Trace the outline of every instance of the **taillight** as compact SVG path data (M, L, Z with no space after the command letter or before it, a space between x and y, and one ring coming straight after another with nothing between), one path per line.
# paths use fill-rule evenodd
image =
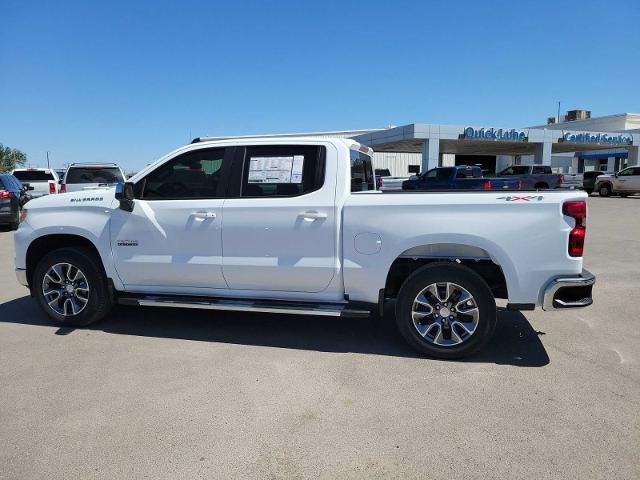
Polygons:
M483 185L483 189L486 190L490 190L492 189L492 185L490 181L485 181Z
M381 177L377 177L376 180L376 188L377 190L381 190L382 186L382 179Z
M586 229L587 209L586 202L582 201L572 201L563 203L563 214L570 217L574 218L575 224L569 235L568 252L571 257L579 257L583 256Z
M559 180L560 184L564 183L564 175L560 174L562 175L559 175Z
M62 193L66 193L66 186L64 183L60 185L60 187L59 192Z
M56 192L55 183L51 182L49 182L49 193L51 194L55 194Z
M13 197L13 193L9 191L1 190L0 191L0 198L11 198Z
M520 180L518 180L517 188L518 190L522 190L522 181Z

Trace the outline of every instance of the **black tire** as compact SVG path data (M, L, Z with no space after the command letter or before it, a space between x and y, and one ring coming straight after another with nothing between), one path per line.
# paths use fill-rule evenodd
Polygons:
M404 283L400 290L396 304L396 320L399 331L409 345L417 351L432 357L447 359L456 359L466 357L481 350L489 341L493 335L497 321L497 311L494 297L489 287L482 277L469 268L461 265L448 263L436 263L421 268L412 274ZM479 314L476 330L464 341L458 345L446 346L438 345L428 340L419 333L413 321L412 312L414 301L419 293L429 285L443 282L449 282L454 283L467 290L474 298Z
M585 189L585 192L589 195L591 195L593 193L593 189Z
M627 193L619 193L619 196L622 198L626 198L631 194Z
M539 189L549 189L549 188L548 184L544 183L537 183L539 184L535 184L534 189L538 190Z
M612 192L611 184L607 183L602 183L598 188L598 190L599 196L603 197L607 197L611 196Z
M79 247L70 247L55 250L45 255L36 266L31 283L33 293L41 307L53 320L55 324L62 326L85 326L101 319L108 314L113 305L113 301L105 274L100 260L95 253L88 249ZM43 288L44 275L57 263L67 263L79 269L84 275L88 283L88 299L85 306L78 314L71 316L66 316L55 311L49 305L44 295Z

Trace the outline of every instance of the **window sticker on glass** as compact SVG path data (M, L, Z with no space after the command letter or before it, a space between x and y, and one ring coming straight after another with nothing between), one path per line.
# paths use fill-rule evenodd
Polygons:
M250 162L248 178L248 183L302 183L302 172L304 160L304 156L300 155L295 156L281 157L251 157Z

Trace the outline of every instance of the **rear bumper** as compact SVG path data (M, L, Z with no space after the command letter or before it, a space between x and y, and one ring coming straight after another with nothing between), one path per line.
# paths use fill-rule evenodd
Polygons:
M593 303L592 294L592 289L595 282L595 276L585 269L580 275L572 276L563 276L555 278L548 283L544 290L542 308L547 311L574 308L580 308L589 306Z
M26 269L18 268L16 268L15 271L18 282L22 285L26 287L30 286L29 285L27 279L27 274Z

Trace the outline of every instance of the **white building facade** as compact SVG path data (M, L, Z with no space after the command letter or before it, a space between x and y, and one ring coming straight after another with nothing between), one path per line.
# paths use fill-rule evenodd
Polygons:
M557 173L581 173L592 170L617 171L627 166L640 164L638 151L640 146L640 114L625 113L524 128L515 128L486 125L464 125L412 124L381 129L294 133L285 136L302 136L351 138L373 148L375 153L374 163L376 169L388 169L393 176L406 176L440 166L467 165L480 165L487 173L495 173L512 164L536 164L549 165ZM286 134L256 135L260 137L278 137ZM230 137L214 137L221 139Z

